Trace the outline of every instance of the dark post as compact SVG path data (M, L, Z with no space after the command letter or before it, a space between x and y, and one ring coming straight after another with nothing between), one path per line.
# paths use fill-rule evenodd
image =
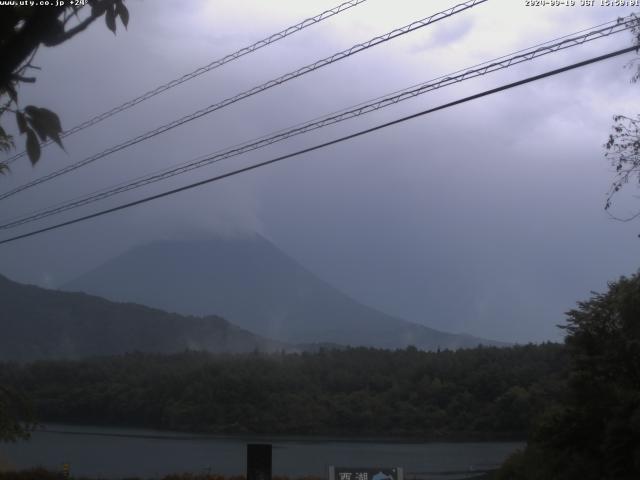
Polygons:
M247 480L272 480L272 444L247 444Z

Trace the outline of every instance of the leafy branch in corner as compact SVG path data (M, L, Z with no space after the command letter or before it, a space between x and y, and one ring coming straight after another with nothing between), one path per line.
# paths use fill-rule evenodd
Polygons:
M42 143L51 140L62 148L63 129L58 115L49 109L32 105L21 107L18 100L18 86L22 83L35 83L36 79L31 72L41 70L32 63L40 46L53 47L61 44L76 36L103 15L107 28L116 34L116 20L118 16L126 29L129 21L129 13L122 0L88 0L86 6L78 6L71 4L56 6L44 6L4 5L0 14L0 121L12 113L20 136L24 136L27 154L33 166L40 160ZM28 438L33 422L33 411L30 401L17 391L0 384L0 442ZM15 148L15 139L0 124L0 152L8 153ZM0 175L10 171L7 162L0 162Z
M640 184L640 114L636 118L632 118L622 115L615 115L614 120L613 131L610 135L605 147L607 151L605 154L606 158L610 160L612 165L615 167L616 175L608 195L605 206L605 210L609 210L614 195L626 184L631 180L637 179ZM621 220L628 221L640 216L640 211L632 216Z
M129 22L129 12L123 0L88 0L86 6L67 5L57 6L5 6L0 17L0 98L7 96L7 100L0 109L0 119L8 112L14 112L20 135L24 135L26 151L33 166L39 161L41 154L41 143L51 139L61 147L63 131L59 117L51 110L31 105L20 108L18 100L18 87L20 83L33 83L37 80L29 71L40 69L32 64L33 59L40 46L53 47L62 44L82 32L99 18L104 16L106 27L116 34L116 21L118 17L126 29ZM0 151L7 152L15 148L14 139L0 125ZM0 173L6 173L9 168L6 163L0 161Z
M616 173L608 194L605 205L605 210L609 212L614 196L630 181L637 180L640 186L640 114L634 118L620 114L613 117L612 132L604 146L606 150L605 156L611 163ZM636 47L636 53L640 52L640 16L632 13L633 23L631 29L633 37L633 42ZM632 84L640 81L640 58L635 58L625 67L637 69L631 79ZM622 221L630 221L640 216L640 211L625 218L620 218L610 214L612 218ZM619 18L617 22L621 23L625 19Z

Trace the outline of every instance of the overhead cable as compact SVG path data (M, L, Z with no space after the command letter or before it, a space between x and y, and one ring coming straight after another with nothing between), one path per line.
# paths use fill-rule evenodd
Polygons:
M0 230L10 229L111 197L118 194L150 184L276 143L292 137L372 112L376 111L434 90L513 66L546 55L627 30L632 27L631 23L621 22L602 28L596 28L577 36L562 37L561 41L522 51L516 55L500 57L498 61L489 61L466 70L462 70L409 88L314 120L230 148L206 155L185 163L105 189L33 213L0 223Z
M143 94L109 110L93 117L63 132L60 137L65 138L85 129L166 91L212 70L276 42L302 30L367 1L368 0L350 0L296 24L225 56L182 76L148 91ZM12 156L4 163L9 164L26 155L26 150ZM51 140L41 143L41 148L54 142Z
M221 109L234 103L331 64L373 47L471 8L489 0L470 0L428 17L369 40L354 46L262 84L253 88L164 125L133 138L80 161L24 184L0 195L0 200L4 199L87 165L114 153L164 133L172 129Z
M457 100L385 123L348 135L291 153L216 176L167 191L114 207L19 235L14 236L0 241L0 245L12 242L102 216L114 212L123 210L211 183L294 157L346 141L441 110L474 100L506 90L601 61L634 51L636 47L632 46L603 55L533 76Z

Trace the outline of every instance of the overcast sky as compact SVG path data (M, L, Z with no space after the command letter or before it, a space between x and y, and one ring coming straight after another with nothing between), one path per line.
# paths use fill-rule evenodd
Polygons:
M621 275L632 274L640 265L640 221L624 223L611 220L602 209L613 173L602 152L615 113L634 115L639 112L638 85L630 85L629 54L429 115L347 142L149 204L0 247L0 272L18 281L55 287L137 244L203 229L228 235L257 230L317 275L362 302L389 313L442 330L517 342L559 340L565 311ZM250 98L0 203L2 221L202 155L428 80L632 13L631 8L594 7L526 7L524 0L493 0ZM56 110L67 128L266 36L340 3L336 0L228 0L129 0L130 24L113 35L101 21L63 46L40 50L34 62L40 67L37 84L20 86L20 101ZM35 169L23 158L0 183L3 192L184 115L368 39L455 5L453 1L369 0L363 4L185 84L65 140L66 152L49 146ZM631 45L631 34L623 33L421 96L384 110L309 134L63 215L57 221L164 190L337 137L496 86ZM614 203L614 212L623 216L640 207L635 185ZM14 131L13 118L2 118L2 126Z

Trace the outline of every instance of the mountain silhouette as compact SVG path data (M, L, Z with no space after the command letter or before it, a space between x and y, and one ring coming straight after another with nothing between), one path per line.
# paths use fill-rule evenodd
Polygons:
M159 241L135 247L63 286L64 290L85 292L113 300L133 302L187 315L218 315L243 328L267 337L290 343L319 343L386 348L403 348L410 345L423 349L474 347L478 345L502 345L501 343L465 335L446 333L393 316L362 304L325 282L296 262L259 234L211 237L188 240Z
M217 353L244 353L260 351L298 350L283 343L262 338L238 327L217 316L196 317L184 316L130 303L118 303L82 293L69 293L16 283L0 275L0 303L2 307L0 317L0 360L27 361L42 359L73 359L91 356L110 355L139 351L144 352L173 353L188 350L204 350Z

